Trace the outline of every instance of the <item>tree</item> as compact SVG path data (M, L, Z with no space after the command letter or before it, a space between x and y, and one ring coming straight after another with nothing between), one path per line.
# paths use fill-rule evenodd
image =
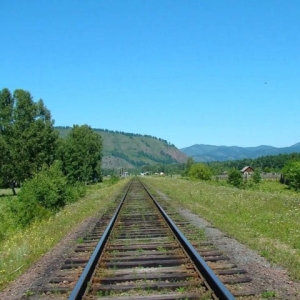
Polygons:
M7 88L4 88L0 93L0 131L1 135L9 134L9 130L12 125L13 119L13 112L14 100L10 92Z
M259 184L261 180L261 175L259 170L257 169L256 169L253 174L252 177L252 179L255 184Z
M9 90L5 88L0 93L0 149L1 153L0 158L0 171L1 185L8 185L12 186L14 195L15 193L13 181L13 172L11 152L9 146L12 138L13 116L13 112L14 100Z
M27 179L31 178L37 171L41 170L43 164L51 165L54 161L57 144L58 135L53 126L54 122L51 118L51 113L45 106L42 100L34 102L29 92L19 89L15 90L12 97L8 89L3 89L0 94L0 111L1 145L7 155L0 167L0 176L5 185L11 184L14 194L14 182L23 182Z
M192 164L189 170L189 176L194 179L209 180L211 179L212 173L209 167L203 164L196 163L198 164Z
M70 182L88 182L102 179L101 178L101 170L100 172L102 153L102 139L100 135L96 133L87 125L74 125L72 129L66 138L62 140L59 152L59 155L62 161L63 169L64 173Z
M194 163L194 161L192 157L188 157L185 167L185 168L182 174L184 176L189 176L189 172L191 167Z
M289 163L283 168L282 174L284 178L284 182L290 187L295 189L296 190L300 190L300 161L293 161Z
M243 178L239 170L235 169L231 169L228 174L227 182L231 185L235 186L236 187L240 187L242 185L243 179Z

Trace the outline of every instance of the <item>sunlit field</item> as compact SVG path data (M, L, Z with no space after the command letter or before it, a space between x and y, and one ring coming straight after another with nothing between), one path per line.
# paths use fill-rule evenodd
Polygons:
M300 194L293 191L287 190L285 186L273 181L260 182L259 190L244 190L220 185L212 182L196 181L191 181L183 179L170 177L148 177L143 179L145 182L154 186L170 197L174 203L186 208L205 219L221 230L257 251L271 262L278 264L286 268L294 278L300 279Z

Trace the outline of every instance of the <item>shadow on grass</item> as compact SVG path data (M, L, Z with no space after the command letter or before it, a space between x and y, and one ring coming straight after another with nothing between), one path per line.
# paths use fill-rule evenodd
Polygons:
M15 197L18 195L8 194L0 194L0 198L9 197Z
M10 189L0 189L0 198L7 197L15 197L17 196L20 189L18 188L16 188L15 191L16 191L16 195L14 195L12 190Z

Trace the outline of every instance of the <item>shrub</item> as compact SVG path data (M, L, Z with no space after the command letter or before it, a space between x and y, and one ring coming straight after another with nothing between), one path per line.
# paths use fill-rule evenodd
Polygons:
M228 172L228 176L227 181L229 184L239 188L241 187L243 182L243 178L239 170L235 169L233 169Z
M14 217L16 220L16 222L14 222L22 227L24 227L28 225L35 220L37 220L49 217L51 215L51 211L45 208L35 201L34 194L29 192L25 192L27 193L22 195L22 201L17 200L11 203L10 206L11 212L14 213Z
M289 163L283 168L282 174L284 179L284 181L289 187L296 189L294 190L300 190L300 161L293 161Z
M256 169L253 174L252 177L252 179L255 184L259 184L261 180L261 175L259 170L257 169Z
M68 195L68 191L67 180L61 171L59 162L55 162L51 167L45 167L30 180L24 183L18 197L18 201L11 205L11 210L15 212L18 223L25 226L34 220L47 217L52 213L57 211L67 203Z
M13 229L12 219L13 221L13 215L12 217L11 212L9 209L9 205L4 205L6 206L1 207L0 214L0 241L6 238L10 233L12 227Z
M67 203L71 203L76 202L79 198L83 197L86 193L86 185L82 183L76 183L72 185L68 185L66 191L66 197L65 202Z
M113 184L119 181L120 179L118 176L114 175L112 175L109 180L109 183Z
M35 201L43 207L50 210L54 211L61 207L63 207L65 204L67 185L67 181L60 168L59 162L55 162L52 166L48 167L44 167L44 169L35 175L32 179L25 183L21 190L19 197L19 200L22 201L26 194L30 194L34 197Z
M212 173L209 167L203 164L198 164L200 163L191 165L190 169L189 170L189 176L194 179L209 180L211 179Z

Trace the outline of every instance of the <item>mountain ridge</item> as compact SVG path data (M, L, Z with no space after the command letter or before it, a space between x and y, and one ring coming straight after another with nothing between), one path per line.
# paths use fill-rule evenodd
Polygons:
M285 154L296 152L300 152L300 142L288 147L277 147L266 145L262 145L254 147L225 146L221 146L201 144L195 144L191 146L179 149L188 156L193 158L197 162L223 161L230 160L238 160L248 158L255 158L263 156L272 155Z
M105 129L98 129L92 128L94 132L102 136L103 141L102 160L102 168L105 169L117 169L116 168L131 169L147 165L180 163L184 163L187 159L187 156L172 144L163 139L148 135L136 134L119 131L113 131ZM66 126L56 126L55 128L61 137L66 137L73 127Z
M185 163L188 157L192 157L195 162L210 162L217 161L240 160L247 158L255 158L270 155L286 154L291 153L300 152L300 142L288 147L277 147L266 145L262 145L251 147L229 146L221 146L202 144L195 144L191 146L179 149L174 145L163 139L148 135L136 134L119 131L115 131L104 129L98 129L92 128L95 132L102 136L103 140L102 163L102 169L108 169L125 168L129 169L136 168L143 166L159 164ZM55 128L59 133L61 137L65 137L71 131L72 127L66 126L56 126Z

